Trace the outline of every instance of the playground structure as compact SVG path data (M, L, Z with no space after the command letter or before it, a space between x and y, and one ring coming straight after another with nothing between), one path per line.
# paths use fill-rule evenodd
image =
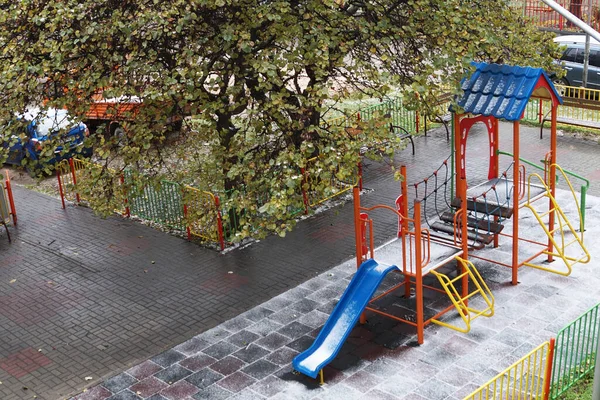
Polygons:
M556 185L558 174L567 183L577 204L577 198L564 170L556 164L556 124L557 106L563 102L547 75L540 69L477 63L473 75L462 83L464 93L452 115L453 150L451 156L428 177L412 185L415 199L409 219L409 194L406 168L401 166L401 174L404 178L395 207L380 204L368 207L362 206L358 188L354 188L354 210L357 272L311 347L294 359L293 365L296 370L314 378L320 374L323 383L322 368L334 358L357 322L366 323L366 310L416 327L417 343L424 343L424 326L433 323L465 333L469 331L471 322L478 317L491 317L494 313L494 296L469 258L475 259L510 268L512 285L517 285L520 267L527 266L567 276L575 264L589 262L590 257L583 243L583 222L578 232L556 200ZM550 149L540 167L544 174L533 173L528 177L520 156L519 141L519 122L531 97L550 102L552 106ZM469 131L477 122L485 125L489 138L489 164L487 181L471 186L467 185L467 166L466 147ZM392 211L398 221L398 238L375 255L373 221L369 214L376 210ZM414 306L412 314L401 316L377 306L377 302L403 288L403 296ZM526 238L520 230L519 217L521 212L530 212L548 239L544 242ZM500 151L498 119L512 122L513 140L512 154ZM424 290L445 293L450 299L450 305L425 313ZM471 253L489 246L509 248L510 263L485 258ZM378 293L377 289L387 274L393 271L402 273L400 282ZM465 326L457 326L452 318L443 318L444 314L455 309ZM499 158L501 154L511 154L512 159L509 165L501 172ZM423 282L428 274L438 279L439 287ZM550 264L556 259L563 261L563 268ZM453 267L456 260L456 271L447 272L448 266ZM503 229L510 224L513 231L507 233ZM528 249L520 249L521 242L526 242ZM577 205L578 216L582 221L581 208ZM535 249L532 254L521 250Z
M17 226L17 217L15 205L13 197L11 183L8 171L5 171L5 176L0 175L0 218L0 222L4 227L6 231L8 240L11 241L10 233L8 229L8 225L12 222L13 226ZM5 179L3 182L1 179Z

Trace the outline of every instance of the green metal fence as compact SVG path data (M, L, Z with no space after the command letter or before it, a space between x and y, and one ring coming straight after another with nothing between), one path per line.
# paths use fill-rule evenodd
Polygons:
M594 369L599 332L599 325L600 321L598 317L600 304L597 304L567 326L558 332L556 340L555 354L552 373L550 399L558 399L566 391L588 373Z
M142 188L135 184L131 184L127 197L130 214L145 220L149 220L164 226L182 231L186 230L184 215L181 184L164 180L157 186L145 184Z
M385 115L389 115L393 125L402 127L409 133L417 133L417 115L416 111L410 110L404 107L401 98L395 98L366 108L359 111L361 120L368 121L376 115L382 116Z

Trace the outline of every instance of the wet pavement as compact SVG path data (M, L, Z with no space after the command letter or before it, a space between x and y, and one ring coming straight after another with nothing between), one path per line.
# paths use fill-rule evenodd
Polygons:
M58 199L17 187L14 195L19 214L19 228L13 228L13 244L0 237L0 397L4 399L63 399L93 386L78 399L169 398L219 398L223 396L283 396L297 384L310 387L314 384L302 381L284 389L293 355L307 346L325 320L336 299L341 295L353 271L354 240L351 202L300 222L285 238L271 237L243 249L220 254L117 216L101 220L86 208L72 207L62 210ZM352 380L369 379L374 383L370 397L393 394L377 385L389 384L387 372L375 373L380 362L368 360L383 349L370 349L376 337L380 347L410 342L411 333L392 326L399 335L391 339L390 328L382 320L359 352L348 351L348 357L331 366L341 372L329 374L327 387L315 389L311 396L343 398L351 382L335 385L362 371ZM442 130L416 139L416 157L408 149L398 154L395 161L407 164L410 183L430 174L450 151ZM597 143L563 136L559 140L559 163L592 179L591 194L600 195L600 167ZM370 161L364 167L365 186L371 190L361 200L366 204L393 203L400 190L387 165ZM474 183L487 175L487 138L484 131L473 130L467 148L469 177ZM540 161L547 150L548 139L539 140L538 129L522 127L522 155ZM377 245L394 238L397 220L376 216ZM394 377L421 358L411 355L409 365L393 358ZM501 148L511 140L508 125L502 124ZM426 345L411 350L425 357L428 334L426 330ZM568 309L569 315L580 309L579 302ZM364 360L376 365L365 372ZM199 339L195 335L209 331Z

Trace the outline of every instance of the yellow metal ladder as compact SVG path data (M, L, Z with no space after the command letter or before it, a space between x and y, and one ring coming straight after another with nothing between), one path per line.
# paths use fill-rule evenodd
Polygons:
M589 253L583 242L583 232L578 233L569 220L562 209L558 204L550 189L540 175L536 174L531 174L528 180L528 199L524 206L531 211L549 239L552 244L553 251L546 250L542 253L561 259L566 267L568 271L561 271L557 269L528 262L523 264L530 267L565 276L571 275L573 265L580 263L584 264L589 262L591 258ZM530 196L531 190L531 179L538 179L545 190L543 196L550 200L550 207L548 211L542 212L538 212L532 205L532 200ZM560 172L567 183L573 196L577 209L579 217L581 218L581 210L574 190L566 174L560 166L553 164L557 171ZM566 249L573 245L577 245L583 254L583 256L566 256ZM555 226L551 231L543 219L552 212L554 212L555 218ZM567 240L565 236L571 234L575 237L571 240ZM554 235L558 233L560 237L559 241Z
M443 288L448 295L459 315L465 324L464 328L432 318L431 322L463 333L469 332L471 328L471 322L475 319L481 316L490 317L494 315L494 297L490 290L473 264L469 261L459 257L455 257L462 267L462 272L458 274L455 278L451 279L446 275L435 271L431 271L438 279ZM455 286L455 282L461 282L466 275L475 288L463 297ZM486 306L482 309L476 309L468 306L468 301L477 295L480 295Z

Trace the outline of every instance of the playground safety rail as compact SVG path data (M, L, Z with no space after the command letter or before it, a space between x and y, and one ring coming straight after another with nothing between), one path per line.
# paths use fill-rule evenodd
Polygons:
M547 400L550 388L550 376L552 368L552 363L554 351L554 339L550 339L550 341L546 341L519 360L493 378L474 392L467 396L464 400L483 400L534 399Z
M587 192L590 185L590 181L586 178L578 174L568 170L562 169L566 176L567 175L583 181L583 183L580 188L580 199L579 206L581 210L581 214L580 229L582 233L585 229L585 222L586 204ZM537 164L521 157L519 157L519 160L524 163L545 173L546 175L547 171L546 168L542 165ZM505 155L510 157L514 157L512 153L504 151L498 150L497 155ZM556 176L556 181L559 182L559 173ZM541 162L546 163L546 160Z
M600 304L597 304L568 325L559 331L556 337L556 341L555 354L552 371L552 383L550 397L552 400L557 399L571 387L591 371L594 370L597 344L599 335L599 310Z

